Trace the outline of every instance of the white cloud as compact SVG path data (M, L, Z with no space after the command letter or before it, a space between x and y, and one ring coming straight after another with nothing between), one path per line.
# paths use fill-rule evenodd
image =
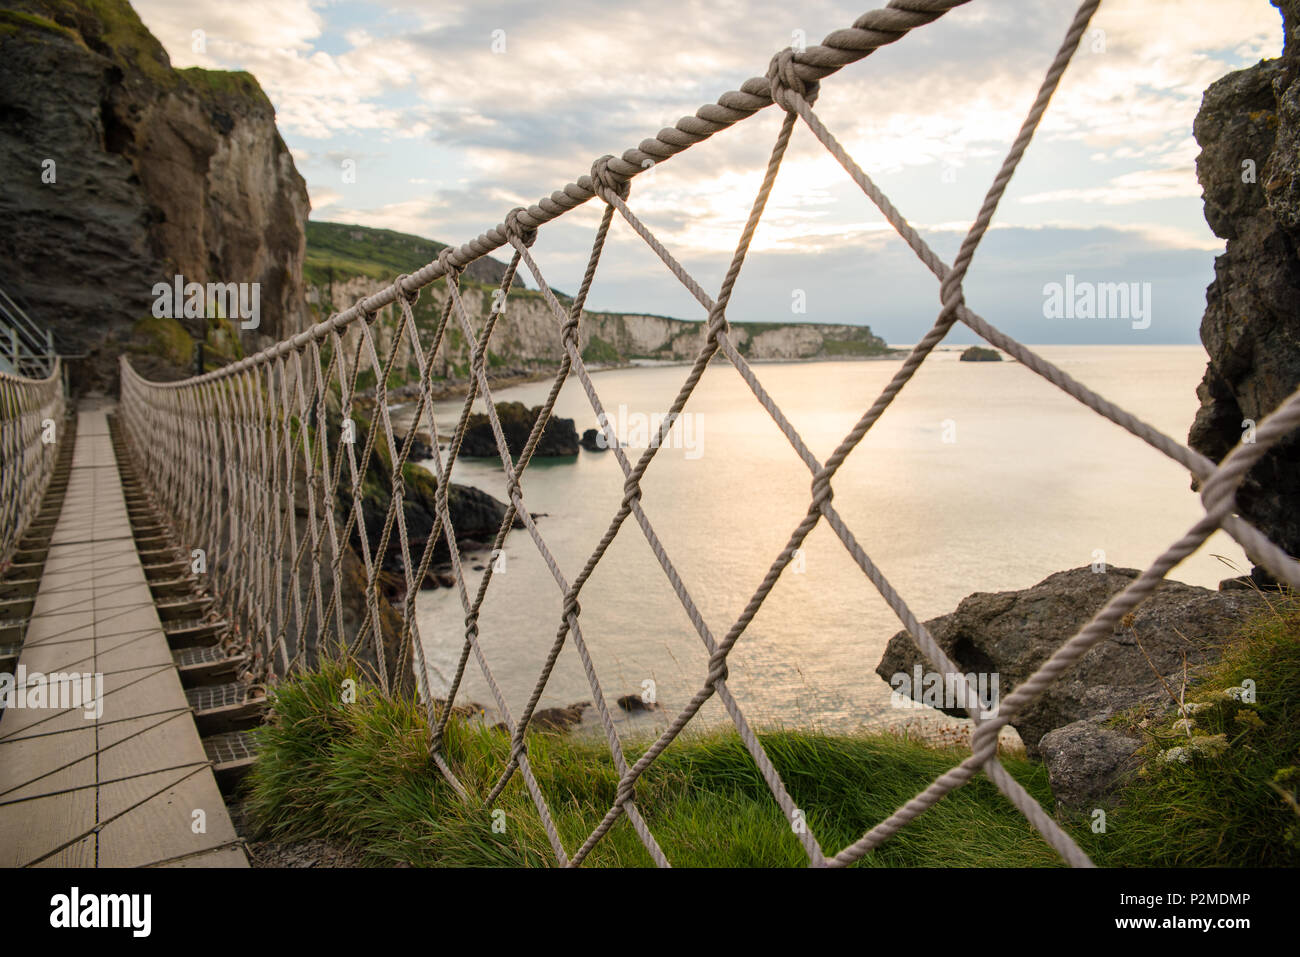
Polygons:
M348 208L335 206L330 213L330 219L357 225L390 229L418 235L429 235L438 205L437 201L425 199L414 199L389 204L373 209Z
M767 58L801 29L811 44L862 12L852 0L809 0L795 8L768 0L660 0L653 9L623 0L572 0L531 7L499 0L427 3L423 0L270 0L256 5L225 0L138 0L135 7L178 64L250 70L272 97L280 130L309 177L315 209L335 218L462 242L500 222L511 206L529 205L584 173L598 154L617 153L766 69ZM1106 225L1153 246L1200 253L1217 246L1201 221L1191 125L1206 86L1224 73L1280 49L1280 16L1265 0L1234 4L1227 18L1222 0L1107 0L1093 22L1105 34L1104 52L1086 41L1066 75L993 227L1031 226L1051 217L1061 243ZM1075 0L1007 0L963 6L823 82L817 112L843 145L917 227L956 242L1017 130L1076 7ZM631 206L675 253L724 264L745 222L780 120L779 110L771 109L637 178ZM892 229L800 123L752 248L756 254L831 254L844 244L900 244ZM560 287L576 286L600 209L595 201L543 230L547 260ZM604 270L641 269L646 251L613 244ZM364 157L364 177L338 188L338 156ZM960 171L954 183L937 189L941 168ZM191 50L192 30L205 29L206 50ZM505 53L492 52L492 33L505 30Z
M194 49L194 31L202 30L207 47L238 47L288 51L303 51L311 48L312 41L321 34L325 21L308 0L261 0L257 3L234 3L223 0L189 0L181 5L171 0L134 0L132 5L145 24L163 45L176 66L214 66L207 54Z
M343 197L341 193L331 189L309 186L309 193L313 212L318 212L323 209L335 206Z
M1031 204L1054 202L1097 203L1109 206L1131 204L1179 197L1199 197L1202 191L1192 167L1139 171L1115 177L1103 185L1094 187L1073 187L1037 193L1020 198L1020 203Z

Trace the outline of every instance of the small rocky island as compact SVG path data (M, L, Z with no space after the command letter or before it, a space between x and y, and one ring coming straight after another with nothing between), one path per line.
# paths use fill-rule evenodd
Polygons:
M518 401L497 403L495 408L510 454L516 457L522 452L542 407L538 406L530 408ZM561 457L576 456L579 451L579 439L573 420L552 415L545 425L534 453L534 457ZM469 417L460 454L467 457L497 458L499 452L489 417L483 413L476 413Z
M1004 356L997 350L979 346L972 346L963 351L960 357L960 361L967 362L989 362L1002 361Z

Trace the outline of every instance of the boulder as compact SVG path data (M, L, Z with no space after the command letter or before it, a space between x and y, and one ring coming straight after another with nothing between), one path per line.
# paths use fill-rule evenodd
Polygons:
M585 701L562 708L541 709L535 712L530 723L530 729L563 732L580 723L585 710L593 705L589 702Z
M628 694L617 699L618 706L623 710L632 713L659 710L657 703L647 702L638 694Z
M564 733L582 721L583 712L592 706L591 702L585 701L562 707L548 708L535 711L529 725L529 730L548 732ZM507 731L505 723L501 721L493 726L494 730Z
M446 570L436 570L431 567L426 572L424 580L420 585L421 589L430 590L440 588L448 588L455 587L455 577Z
M1072 809L1087 809L1109 804L1112 791L1124 776L1136 769L1140 762L1135 755L1142 742L1104 724L1104 719L1092 718L1074 722L1049 732L1040 739L1039 749L1047 769L1052 792L1061 804Z
M496 403L495 409L511 456L516 457L522 452L537 417L541 412L541 406L529 408L518 402ZM573 420L552 415L545 425L533 457L563 457L578 455L579 441ZM497 457L499 452L489 418L485 413L476 413L469 417L460 454L467 457Z
M969 362L981 362L1002 361L1003 357L1001 353L997 350L978 346L972 346L961 352L960 361Z
M606 443L607 441L601 432L598 429L590 428L584 431L580 440L580 444L583 449L594 452L600 452L607 451L609 447Z
M1184 659L1188 668L1212 660L1225 639L1264 604L1255 592L1237 590L1220 592L1166 580L1109 636L1097 644L1012 721L1031 757L1038 757L1043 736L1053 729L1139 704L1172 705L1164 684L1177 691L1183 680ZM1061 645L1075 634L1114 596L1140 575L1137 570L1112 567L1097 573L1087 566L1051 575L1033 587L1017 591L971 594L952 613L924 622L929 632L964 673L996 673L1001 700L1035 671ZM875 672L888 682L897 674L911 675L916 666L932 671L906 630L893 635ZM965 718L965 710L941 707L946 713Z
M1196 164L1208 225L1226 244L1226 252L1217 258L1199 334L1210 359L1197 393L1202 403L1189 433L1189 445L1219 462L1242 439L1249 419L1258 423L1300 385L1300 179L1300 0L1273 0L1284 16L1285 43L1282 57L1228 74L1207 89L1193 129L1201 150ZM1291 555L1300 555L1300 439L1294 433L1273 448L1247 475L1237 497L1240 513ZM1269 583L1268 573L1256 568L1256 583Z

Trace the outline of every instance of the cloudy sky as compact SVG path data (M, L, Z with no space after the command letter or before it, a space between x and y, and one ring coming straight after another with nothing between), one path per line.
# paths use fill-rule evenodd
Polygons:
M765 69L772 53L805 36L809 45L885 0L778 2L574 0L547 3L441 0L132 0L176 65L248 70L256 75L277 109L279 128L308 184L315 219L393 228L458 245L584 173L598 155L621 152ZM1028 342L1194 343L1215 256L1224 247L1203 222L1191 126L1206 86L1226 73L1281 53L1281 17L1266 0L1105 0L978 254L966 284L968 303L993 323ZM823 82L817 110L825 123L943 257L954 255L1073 15L1072 0L975 0ZM729 313L732 320L864 322L893 343L914 343L932 323L938 306L938 284L802 123L790 149ZM630 204L706 288L716 289L749 208L782 116L772 107L636 179ZM625 224L614 231L589 301L590 308L701 318L701 309ZM1152 284L1149 328L1136 318L1046 318L1044 286L1074 281ZM600 209L596 200L544 228L534 251L549 283L569 292L578 285ZM807 313L793 315L794 290L803 290ZM950 342L976 341L959 329Z

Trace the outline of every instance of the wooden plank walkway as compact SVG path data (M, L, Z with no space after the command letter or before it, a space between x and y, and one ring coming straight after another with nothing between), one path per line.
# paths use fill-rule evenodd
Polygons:
M0 866L132 867L137 866L248 866L202 746L134 544L104 407L80 410L68 491L57 523L18 665L33 686L35 673L86 673L102 676L101 714L77 701L76 707L10 708L0 721ZM195 832L196 811L205 812L205 831Z

